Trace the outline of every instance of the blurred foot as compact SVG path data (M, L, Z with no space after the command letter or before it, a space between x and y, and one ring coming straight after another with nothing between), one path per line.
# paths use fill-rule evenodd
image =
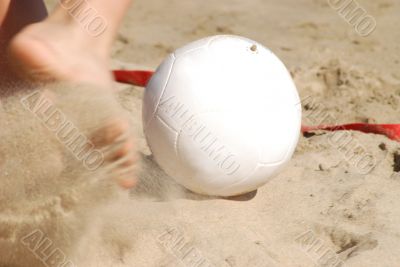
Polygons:
M110 123L96 133L91 140L95 147L103 152L105 159L103 165L114 179L118 182L118 184L124 188L130 188L136 185L136 178L134 176L137 164L137 157L135 151L135 145L134 140L131 136L128 123L119 119L110 122Z

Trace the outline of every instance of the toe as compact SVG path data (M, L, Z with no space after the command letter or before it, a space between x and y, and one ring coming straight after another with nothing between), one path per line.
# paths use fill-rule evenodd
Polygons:
M111 161L116 161L123 158L128 157L131 153L132 155L132 151L134 151L134 147L135 147L133 139L129 139L121 145L113 154L109 155L108 159Z
M91 140L94 146L98 148L102 148L106 146L111 145L116 142L117 139L123 135L129 130L129 126L127 122L118 119L108 123L105 127L97 131L95 135L91 138Z
M120 179L119 184L122 187L126 189L129 189L135 187L137 183L137 180L134 178L127 178L123 179Z
M120 162L116 167L114 170L114 174L117 181L123 188L130 188L135 186L137 182L135 175L137 162L137 158L136 155L132 155L132 153L131 153L123 158L117 160L114 162Z

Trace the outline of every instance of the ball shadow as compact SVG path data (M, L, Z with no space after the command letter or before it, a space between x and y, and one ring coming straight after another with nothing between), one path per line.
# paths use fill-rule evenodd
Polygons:
M138 176L139 180L138 185L130 191L130 196L134 199L142 199L162 202L177 199L184 199L200 201L216 199L235 201L248 201L253 199L257 194L257 190L241 195L229 197L224 197L203 195L192 192L176 182L174 179L167 175L155 161L152 155L146 155L140 152L141 164L141 170Z

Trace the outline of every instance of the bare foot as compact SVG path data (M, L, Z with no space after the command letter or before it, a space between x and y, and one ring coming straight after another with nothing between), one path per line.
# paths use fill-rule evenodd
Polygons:
M108 51L100 44L96 44L94 39L75 25L62 22L49 18L42 22L30 25L20 32L10 43L9 52L15 66L21 76L34 82L66 81L73 83L85 83L97 85L101 88L111 89L113 80L108 67ZM97 148L104 149L111 176L115 178L122 187L127 188L133 187L136 183L133 175L136 164L134 141L130 134L129 127L127 122L118 119L98 130L93 138L93 142Z
M34 82L59 81L72 81L77 83L82 82L108 87L112 86L112 78L111 73L108 68L108 55L106 51L102 51L95 42L95 38L89 36L79 28L78 29L73 25L58 22L48 19L43 22L32 24L24 29L12 39L9 48L9 54L14 68L19 75Z

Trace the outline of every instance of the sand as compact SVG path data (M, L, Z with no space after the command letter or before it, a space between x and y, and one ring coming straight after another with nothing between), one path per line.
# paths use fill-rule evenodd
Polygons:
M131 192L131 200L117 200L105 205L96 205L97 212L79 241L73 244L67 258L77 266L323 266L400 266L400 209L398 203L400 188L400 174L394 171L395 153L400 151L400 145L382 136L352 132L324 133L301 138L296 152L288 167L255 194L235 200L199 197L184 190L160 170L152 160L142 132L141 117L142 89L119 84L119 101L130 113L133 126L138 137L138 146L143 158L139 187ZM260 0L180 1L137 0L126 18L113 51L114 67L154 69L170 51L191 41L214 34L232 34L243 35L265 44L283 60L292 73L303 101L303 120L305 124L357 122L399 123L400 91L398 15L400 11L400 3L394 0L376 1L370 0L358 1L377 21L377 29L367 37L361 37L326 1L302 0L264 1ZM50 7L56 1L48 1Z
M108 133L102 129L117 119L127 116L111 91L87 85L57 84L42 86L19 84L20 92L2 98L0 145L1 159L0 186L1 190L0 205L0 262L2 266L43 266L43 257L35 257L41 253L48 256L57 249L66 255L72 255L75 251L75 244L79 244L80 236L85 236L92 217L98 208L107 203L116 201L121 197L127 198L126 193L117 186L117 171L116 164L108 160L118 143L108 146L97 141L94 146L93 135L98 140ZM58 266L55 258L62 256L56 253L46 263L54 262L53 266Z

